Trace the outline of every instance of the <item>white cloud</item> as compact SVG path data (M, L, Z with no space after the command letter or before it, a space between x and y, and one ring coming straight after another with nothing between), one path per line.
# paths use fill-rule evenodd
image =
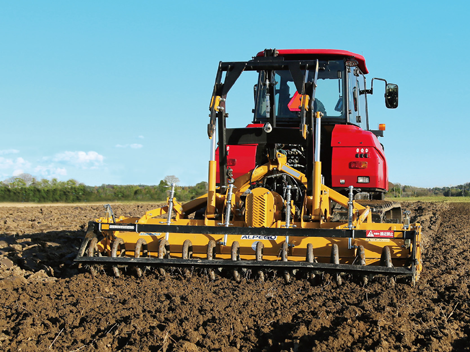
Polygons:
M21 157L14 158L10 158L0 157L0 170L3 170L0 174L1 178L4 179L13 176L17 176L23 173L27 173L31 167L31 163Z
M114 147L119 148L127 148L129 147L133 149L139 149L143 147L143 145L141 144L128 144L120 145L122 144L118 144Z
M74 177L81 172L89 173L91 171L79 171L82 170L98 170L100 172L105 170L105 157L94 151L65 151L57 153L51 156L44 156L36 158L30 162L22 157L1 156L8 153L0 150L0 180L19 175L23 173L29 173L37 178L45 178L49 179L53 178L64 179L67 177ZM7 152L11 154L15 153L13 149Z
M55 172L57 175L61 175L63 176L67 175L67 170L64 168L57 168L56 167Z
M66 152L59 153L54 156L53 161L70 164L79 167L86 169L89 168L96 168L103 163L104 157L96 152L94 151L85 152L81 151L77 151L73 152L69 151L64 151Z
M15 159L10 159L2 157L0 157L0 169L26 169L30 167L31 165L28 161L24 160L21 156Z
M139 135L138 138L140 139L144 139L144 136L143 135Z
M0 155L13 154L19 153L19 150L13 149L7 149L5 150L0 150Z
M57 178L60 176L66 176L68 171L64 168L56 167L52 164L51 164L47 166L38 166L34 169L34 173L43 177L48 178Z

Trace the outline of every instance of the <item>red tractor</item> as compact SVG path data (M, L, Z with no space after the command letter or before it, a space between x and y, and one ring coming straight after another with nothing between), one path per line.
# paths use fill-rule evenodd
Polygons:
M220 63L229 66L225 77L224 92L214 92L214 96L221 95L221 107L228 91L242 72L249 70L258 72L258 82L254 87L255 103L253 121L244 129L230 129L219 125L219 147L216 153L218 163L217 176L218 184L223 191L230 179L238 177L265 163L276 151L280 151L287 156L287 164L306 175L313 175L313 152L306 152L306 148L312 149L314 144L313 132L306 128L313 125L310 120L317 111L323 113L321 131L317 131L321 140L322 180L325 185L344 195L348 195L350 185L356 189L355 199L362 204L371 206L374 211L374 221L401 222L401 208L396 203L383 201L388 188L387 164L383 146L377 138L383 136L384 125L380 125L378 131L370 128L367 103L368 95L373 95L373 80L385 81L385 102L387 108L396 108L398 104L398 86L378 78L372 78L370 89L366 83L367 67L363 56L345 50L314 49L266 50L257 54L250 62ZM221 78L221 70L219 66L215 91ZM276 189L280 187L278 180L272 180ZM311 193L312 186L302 192ZM280 181L285 185L293 180ZM307 176L311 184L313 178ZM226 171L220 176L221 169ZM291 184L299 189L299 185Z

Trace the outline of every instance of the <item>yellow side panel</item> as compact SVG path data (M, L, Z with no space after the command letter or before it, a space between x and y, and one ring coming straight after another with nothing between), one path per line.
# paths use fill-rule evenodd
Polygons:
M264 188L254 188L247 198L245 217L246 222L248 227L269 227L273 224L274 220L275 209L274 204L274 196L272 192Z

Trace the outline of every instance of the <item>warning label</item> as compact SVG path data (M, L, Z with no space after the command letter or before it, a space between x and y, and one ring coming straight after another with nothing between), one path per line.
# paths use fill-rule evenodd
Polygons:
M366 232L366 236L369 238L393 238L394 236L394 231L387 231L373 230L369 230Z
M277 238L277 236L256 235L255 235L242 235L241 239L244 240L276 240Z

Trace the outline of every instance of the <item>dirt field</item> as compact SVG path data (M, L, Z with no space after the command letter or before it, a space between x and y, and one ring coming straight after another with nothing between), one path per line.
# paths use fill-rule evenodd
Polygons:
M193 351L464 351L470 351L470 297L469 293L470 245L470 204L412 203L404 205L413 212L413 220L423 223L425 238L425 257L424 270L416 288L402 282L393 286L384 281L376 280L363 287L349 280L339 288L327 276L322 285L314 286L305 281L298 280L286 285L280 278L263 283L243 281L239 284L224 278L211 283L204 275L186 279L175 273L171 278L162 278L155 274L149 274L140 279L127 275L120 279L104 275L94 278L89 274L80 272L71 264L82 239L87 222L105 214L102 206L72 206L0 207L0 350L11 351ZM141 215L154 206L146 204L112 206L117 215Z

